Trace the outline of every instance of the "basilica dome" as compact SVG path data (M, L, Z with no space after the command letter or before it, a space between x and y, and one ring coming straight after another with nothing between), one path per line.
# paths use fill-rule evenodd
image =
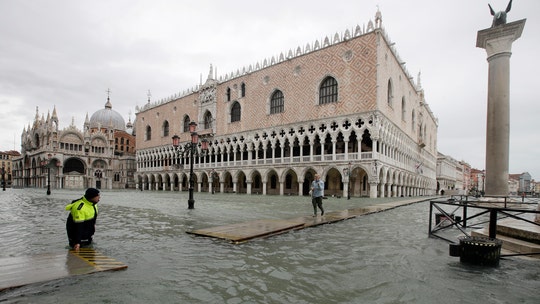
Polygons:
M112 124L113 130L120 130L125 131L126 127L126 123L120 114L112 109L112 105L108 99L104 109L99 110L94 113L91 117L89 122L90 124L90 128L109 128Z

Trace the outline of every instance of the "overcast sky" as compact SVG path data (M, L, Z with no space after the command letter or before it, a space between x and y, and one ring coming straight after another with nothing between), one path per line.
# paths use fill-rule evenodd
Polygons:
M427 101L439 122L438 151L482 170L485 166L485 142L488 64L485 49L476 48L477 31L492 26L488 3L497 11L506 9L508 0L460 0L446 1L424 0L341 0L331 1L309 0L277 0L269 1L247 0L203 0L191 1L169 0L96 0L81 1L67 0L0 0L0 128L0 151L20 150L20 138L23 128L32 123L37 106L45 116L56 107L62 129L73 123L82 130L85 117L104 107L109 89L112 105L126 120L135 118L135 107L145 105L150 89L152 102L193 87L206 79L211 63L217 70L218 77L308 44L363 25L373 19L378 6L382 14L384 27L396 47L410 74L416 78L419 72ZM511 96L510 173L529 172L536 180L540 179L539 99L536 93L539 85L540 55L540 0L514 0L507 22L527 19L522 37L513 43L511 62Z

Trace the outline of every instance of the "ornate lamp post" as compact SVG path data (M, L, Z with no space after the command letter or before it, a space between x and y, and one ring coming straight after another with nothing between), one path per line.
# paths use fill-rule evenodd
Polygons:
M484 196L485 190L485 170L483 170L482 173L482 190L481 195Z
M6 190L5 185L6 184L5 177L5 164L2 164L1 172L2 176L2 190L4 191Z
M211 193L214 194L215 194L215 185L214 183L217 179L218 173L214 170L216 169L212 169L211 171L210 178L211 176L212 186Z
M47 190L46 194L49 195L51 194L50 181L50 160L52 156L53 155L49 153L47 156L48 157L47 170L48 177L47 180Z
M350 161L348 164L348 168L346 168L343 170L345 174L346 174L348 178L347 189L347 198L349 201L350 197L350 192L351 186L350 188L351 179L350 181L351 171L351 167L352 163Z
M180 137L176 135L172 136L173 143L173 147L178 151L183 154L184 153L189 152L190 156L190 163L189 184L189 188L188 209L194 209L195 201L193 197L194 186L193 171L194 160L194 156L196 152L196 148L198 143L198 134L196 131L197 123L192 121L189 125L189 131L191 135L191 142L185 145L181 152L178 150L180 143L179 144ZM208 142L204 138L201 142L201 149L204 151L208 150Z

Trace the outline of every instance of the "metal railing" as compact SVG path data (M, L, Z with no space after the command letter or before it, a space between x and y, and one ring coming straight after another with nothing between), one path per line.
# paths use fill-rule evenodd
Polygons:
M506 197L484 197L480 198L461 195L463 196L452 196L448 199L439 199L430 201L429 218L429 229L428 233L430 237L435 237L454 244L454 242L441 234L451 228L456 228L463 235L471 237L468 229L478 229L483 228L487 224L489 238L495 239L497 236L497 224L498 220L509 218L535 226L540 228L540 223L534 222L534 217L540 213L536 208L540 199L536 198ZM514 255L534 255L539 253L524 253L522 254L511 254Z

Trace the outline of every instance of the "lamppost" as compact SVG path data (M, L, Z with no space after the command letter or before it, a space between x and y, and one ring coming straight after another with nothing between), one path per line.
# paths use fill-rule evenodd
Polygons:
M47 156L48 157L47 170L48 177L47 182L47 190L46 194L49 195L51 194L50 183L50 160L52 156L53 155L49 153Z
M347 198L349 201L350 197L350 192L351 186L350 188L351 179L350 181L351 171L351 167L352 163L350 161L348 164L348 168L346 168L343 170L345 174L346 174L348 178L347 189Z
M5 185L6 184L5 179L5 164L2 164L1 172L2 174L2 190L4 191L6 190Z
M198 134L196 131L197 123L192 121L189 125L189 130L191 137L191 142L185 145L181 151L178 149L180 145L179 141L180 137L176 135L172 136L173 146L179 153L184 153L189 152L190 156L190 163L189 184L189 188L188 209L194 209L195 201L193 197L194 185L193 173L194 157L196 150L198 142ZM205 138L201 142L201 149L204 151L208 150L208 142Z
M213 170L212 168L211 172L211 176L212 186L211 193L214 194L215 194L215 185L214 183L217 179L218 174L217 173L214 168Z
M486 170L482 170L482 196L484 196L486 185Z

